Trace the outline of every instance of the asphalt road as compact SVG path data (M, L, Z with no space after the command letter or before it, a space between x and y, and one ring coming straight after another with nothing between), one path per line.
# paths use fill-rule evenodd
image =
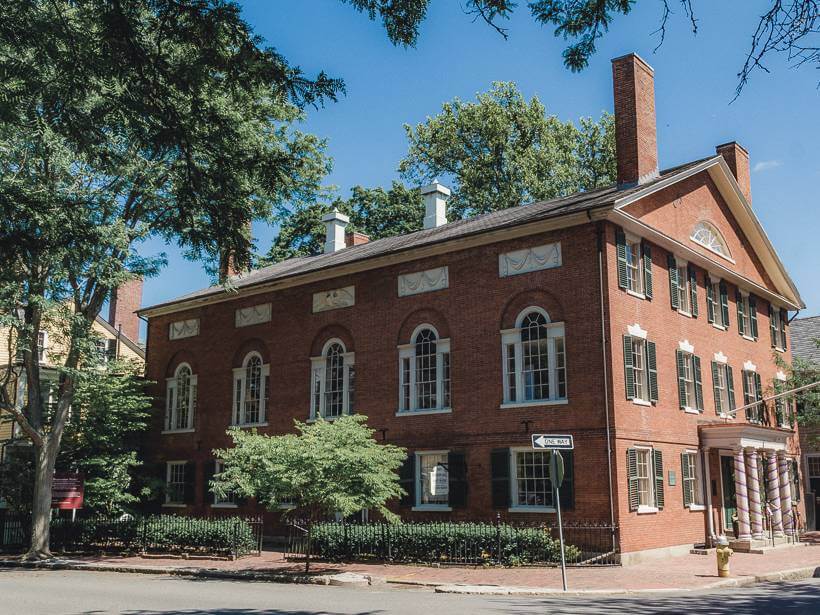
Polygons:
M149 575L69 571L41 571L0 569L0 615L90 615L119 614L142 615L340 615L414 614L435 615L477 614L594 613L641 615L649 613L678 613L719 615L772 614L781 615L802 613L815 615L820 612L820 579L698 594L576 597L489 597L439 594L403 589L357 589L215 580L198 580Z

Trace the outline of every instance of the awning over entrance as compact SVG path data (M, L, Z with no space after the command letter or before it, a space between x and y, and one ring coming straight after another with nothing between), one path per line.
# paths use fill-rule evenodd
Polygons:
M767 427L745 423L741 424L721 423L719 424L708 424L699 426L700 443L702 448L721 449L749 449L779 451L785 451L788 440L794 435L793 430Z

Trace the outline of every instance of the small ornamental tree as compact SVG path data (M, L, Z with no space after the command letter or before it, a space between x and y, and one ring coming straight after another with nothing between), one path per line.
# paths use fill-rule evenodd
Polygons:
M282 502L292 503L296 513L305 515L307 522L307 552L305 571L309 571L312 532L312 523L336 512L346 517L364 509L376 509L389 521L397 518L385 505L388 501L403 494L397 471L406 457L406 450L393 445L378 443L373 437L374 431L366 425L367 416L355 415L342 417L332 422L321 420L309 425L295 420L296 434L270 436L234 429L228 432L234 443L234 448L214 451L215 456L223 461L224 468L210 485L219 497L226 497L231 493L244 497L254 497L270 510L278 509Z

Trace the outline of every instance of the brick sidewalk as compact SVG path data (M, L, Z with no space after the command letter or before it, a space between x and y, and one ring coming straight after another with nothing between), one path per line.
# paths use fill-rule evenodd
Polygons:
M314 563L310 574L319 576L346 572L382 578L389 582L434 585L507 586L522 588L561 588L561 577L559 568L505 568L433 567L406 565L354 563L348 564ZM706 555L687 555L623 567L581 568L568 568L568 580L571 590L625 591L689 589L707 588L718 581L714 554ZM71 561L115 567L145 567L197 571L249 572L300 576L304 569L302 564L285 561L280 552L265 551L260 557L247 557L234 561L212 560L188 560L172 558L110 557L71 557ZM788 570L811 567L820 568L820 544L771 551L763 555L736 553L731 560L732 578L751 582L757 577Z

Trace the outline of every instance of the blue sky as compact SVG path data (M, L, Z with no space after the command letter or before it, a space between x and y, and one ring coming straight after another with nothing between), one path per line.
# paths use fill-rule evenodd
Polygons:
M565 43L530 19L525 2L520 2L515 17L506 24L510 33L507 41L485 25L464 14L457 0L433 0L416 48L393 47L381 26L336 0L303 0L299 2L245 0L244 17L261 37L310 75L322 70L345 80L348 93L337 103L309 112L302 128L326 139L335 167L326 182L345 196L353 185L386 186L397 177L395 168L407 149L403 124L415 124L438 112L442 103L457 96L467 100L488 89L493 81L515 81L526 97L538 96L550 112L567 121L612 109L610 58L636 51L655 68L659 152L661 168L711 155L715 145L735 139L751 151L753 206L808 306L801 315L820 315L820 251L815 243L820 227L820 204L816 193L820 178L818 103L817 70L790 70L782 58L770 58L771 74L757 72L738 100L730 104L752 31L768 2L755 0L742 3L696 3L699 31L694 37L682 12L672 15L664 44L655 54L661 3L641 1L630 16L616 18L587 69L577 75L563 68L561 54ZM143 306L157 303L210 284L200 264L184 261L175 248L152 242L142 247L145 252L166 251L170 265L157 277L146 281ZM275 231L258 223L254 228L258 252L267 252Z

